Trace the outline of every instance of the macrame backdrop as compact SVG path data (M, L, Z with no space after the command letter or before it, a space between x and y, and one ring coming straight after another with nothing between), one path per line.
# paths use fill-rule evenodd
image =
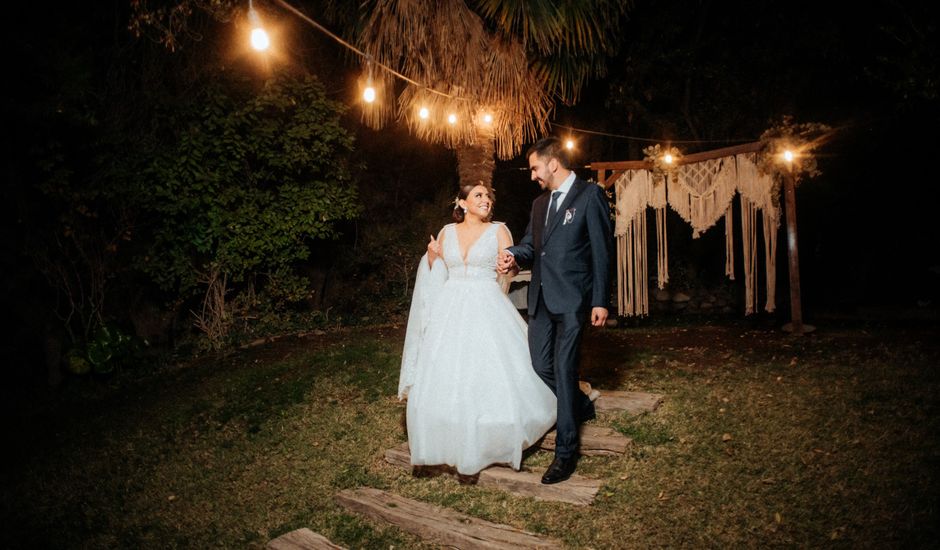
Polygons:
M618 250L617 274L618 288L618 307L621 315L647 315L649 307L647 275L648 271L646 246L647 238L646 208L653 207L656 213L657 247L657 283L660 290L668 280L668 263L665 226L666 187L662 181L654 182L653 174L646 170L632 170L624 173L615 183L617 217L615 230Z
M657 251L657 285L661 290L668 281L668 263L665 209L666 203L692 226L693 238L697 238L724 217L726 233L726 276L734 280L734 253L732 201L736 192L740 195L742 218L742 237L746 295L745 315L756 311L756 218L758 211L762 214L767 294L765 309L769 312L775 310L776 238L780 223L779 208L776 204L772 177L758 173L755 156L752 152L686 164L667 174L655 173L649 170L625 170L614 182L617 212L615 233L618 249L617 276L619 313L624 316L647 315L649 311L648 288L646 208L654 208L656 217Z

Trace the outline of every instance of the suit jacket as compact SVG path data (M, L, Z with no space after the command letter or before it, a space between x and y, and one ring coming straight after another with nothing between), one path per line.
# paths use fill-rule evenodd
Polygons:
M609 308L609 264L612 247L612 235L608 203L605 193L598 185L576 179L549 226L544 226L551 195L548 190L533 201L529 225L523 238L518 244L509 248L520 265L531 266L532 275L528 293L529 314L533 315L537 307L540 291L550 312L558 314L583 311L593 307Z

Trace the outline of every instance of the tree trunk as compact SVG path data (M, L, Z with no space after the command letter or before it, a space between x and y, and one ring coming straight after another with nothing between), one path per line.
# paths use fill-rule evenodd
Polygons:
M459 180L460 186L468 184L483 184L491 187L495 165L495 145L492 135L478 130L476 138L472 144L461 144L456 147Z

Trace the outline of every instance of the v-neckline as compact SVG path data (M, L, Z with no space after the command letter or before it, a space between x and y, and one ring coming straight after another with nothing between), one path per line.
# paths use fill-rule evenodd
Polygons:
M459 233L457 230L457 224L454 225L455 238L459 254L460 254L463 263L466 267L469 254L482 237L489 231L494 224L492 222L488 222L488 227L486 227L474 241L470 244L466 250L466 253L463 252L459 238Z

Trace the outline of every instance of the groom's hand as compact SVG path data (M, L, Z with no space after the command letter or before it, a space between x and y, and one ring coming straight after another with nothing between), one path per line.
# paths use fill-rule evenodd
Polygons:
M592 326L604 326L606 322L608 315L608 309L601 307L593 307L591 313L591 322Z

